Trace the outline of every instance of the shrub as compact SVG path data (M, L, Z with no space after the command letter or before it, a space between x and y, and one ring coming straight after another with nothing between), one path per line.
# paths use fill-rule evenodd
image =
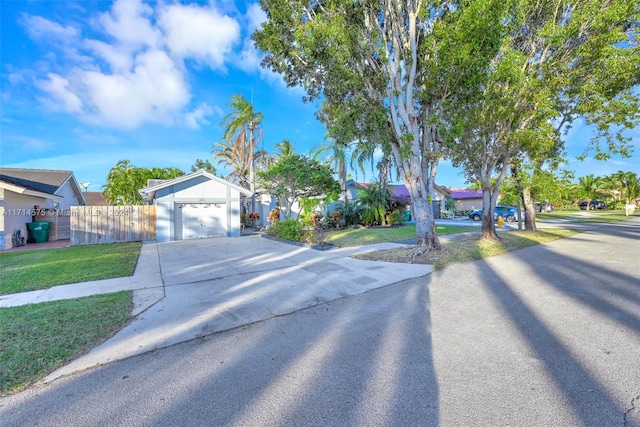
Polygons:
M445 219L454 219L455 217L455 211L453 210L446 210L442 211L442 218Z
M269 227L268 232L271 235L273 235L281 239L294 241L298 242L302 242L303 240L302 224L296 220L291 218L283 221L276 221Z
M351 200L346 204L342 201L336 203L336 212L340 215L340 219L344 221L346 226L358 224L360 221L360 208L358 200Z
M615 200L607 202L607 208L610 209L617 210L621 209L625 209L626 203L626 201L622 200Z
M454 215L457 217L467 217L470 213L474 211L473 209L465 209L463 210L457 209L454 211Z
M304 241L310 244L320 246L324 246L326 242L326 238L324 230L319 229L312 229L304 231Z
M402 225L404 222L404 210L400 209L397 209L392 212L388 213L387 212L386 219L387 225Z

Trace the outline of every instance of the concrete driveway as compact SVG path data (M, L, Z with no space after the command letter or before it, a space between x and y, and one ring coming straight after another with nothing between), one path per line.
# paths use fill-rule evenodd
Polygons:
M140 314L127 326L113 337L87 354L48 376L44 381L48 382L76 371L126 358L226 330L294 312L326 302L361 293L407 279L423 276L431 272L432 266L365 261L348 257L353 254L400 246L397 242L321 251L267 239L255 235L236 238L222 238L180 241L165 243L145 243L136 273L130 282L136 282L134 301ZM159 268L160 276L154 273ZM155 283L161 277L162 283Z

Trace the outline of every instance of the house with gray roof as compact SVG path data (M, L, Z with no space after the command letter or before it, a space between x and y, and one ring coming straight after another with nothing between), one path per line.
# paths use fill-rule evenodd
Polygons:
M70 206L86 205L86 201L72 171L33 169L7 168L0 168L0 251L13 247L12 235L16 230L20 230L23 236L27 236L27 223L38 221L50 221L49 240L70 239Z
M151 204L156 205L156 238L158 242L204 238L221 237L235 237L241 235L241 201L252 194L250 191L202 170L190 174L167 180L150 180L149 185L139 191L144 200Z

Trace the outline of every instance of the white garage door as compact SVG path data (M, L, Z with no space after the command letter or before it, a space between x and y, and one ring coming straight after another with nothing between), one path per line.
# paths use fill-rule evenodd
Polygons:
M205 203L195 203L193 204L179 204L178 207L181 211L181 232L182 239L189 239L219 237L227 237L227 211L225 203L217 203L213 204Z

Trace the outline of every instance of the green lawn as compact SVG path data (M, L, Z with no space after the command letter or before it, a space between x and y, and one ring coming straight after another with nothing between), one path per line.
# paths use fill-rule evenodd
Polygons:
M355 246L385 242L407 240L416 238L416 232L415 225L406 225L399 227L356 228L353 228L326 232L326 241L337 246L342 247ZM442 235L467 232L472 231L478 231L478 227L468 226L446 226L436 225L436 231L438 235Z
M16 392L23 389L79 356L111 336L129 321L132 304L130 291L93 296L71 300L59 301L6 308L0 308L0 395Z
M134 243L123 243L83 246L77 246L65 248L10 252L0 252L0 295L48 288L52 286L118 277L131 276L134 272L141 246L140 242Z
M0 395L21 390L77 357L105 340L129 321L132 304L130 291L76 299L5 308L0 308ZM142 243L124 243L0 253L0 295L47 288L57 285L133 275Z

